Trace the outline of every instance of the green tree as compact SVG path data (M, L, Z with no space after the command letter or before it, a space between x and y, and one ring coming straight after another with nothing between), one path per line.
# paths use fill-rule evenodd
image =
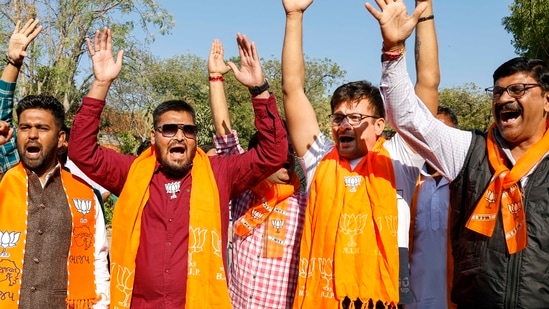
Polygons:
M549 63L549 6L547 0L516 0L509 6L510 12L510 16L502 18L502 23L505 29L513 35L513 45L517 53L522 56L541 59Z
M491 113L491 98L479 87L473 83L468 83L462 86L442 89L440 92L439 105L452 108L456 113L458 117L460 129L467 130L477 129L481 131L486 131L492 122Z
M130 59L125 65L135 67L131 71L124 68L121 74L125 78L120 78L112 85L108 104L119 112L130 113L133 120L130 124L125 126L139 142L148 137L152 126L152 110L162 101L173 99L182 99L193 105L196 111L197 123L199 127L198 141L199 145L213 143L212 138L215 132L211 118L211 113L209 101L209 87L206 60L194 55L183 55L161 60L156 59L150 55L137 61ZM307 87L306 92L318 114L319 120L327 125L326 116L329 112L330 89L336 84L341 83L346 72L328 59L314 60L307 59ZM224 84L228 103L232 127L238 130L239 135L242 146L246 148L249 139L255 132L253 106L252 108L249 91L235 79L232 73L227 73ZM271 89L277 97L280 112L283 116L282 102L280 60L274 59L261 59L265 75L270 83ZM104 129L117 125L123 121L113 121L104 124ZM142 73L138 75L132 75L136 68L140 69ZM238 58L229 59L238 64Z
M145 46L154 40L154 33L167 34L174 24L173 17L153 0L134 1L130 0L111 1L103 0L96 1L84 0L53 0L49 1L33 0L12 1L2 0L0 4L0 24L3 30L0 35L1 45L6 50L9 36L17 20L25 21L33 16L41 19L44 30L29 49L31 57L26 61L26 66L18 84L19 95L23 96L29 93L47 93L55 96L63 103L67 111L74 112L89 84L91 74L85 38L93 38L95 30L108 26L113 29L114 45L130 51L137 46ZM145 33L144 38L138 39L133 34L137 26ZM134 72L135 76L140 72Z

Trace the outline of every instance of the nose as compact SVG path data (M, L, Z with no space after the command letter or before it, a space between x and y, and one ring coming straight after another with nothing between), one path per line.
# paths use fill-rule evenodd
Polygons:
M38 138L38 129L36 127L32 127L29 129L28 136L29 138L36 139Z
M340 130L341 128L346 129L348 127L353 127L350 124L349 119L348 117L344 117L340 124L339 125Z
M186 137L183 131L183 129L178 127L178 128L175 135L173 137L174 139L179 140L184 140Z
M493 99L493 103L504 103L513 101L516 99L509 95L510 94L506 91L508 90L504 90L494 101Z

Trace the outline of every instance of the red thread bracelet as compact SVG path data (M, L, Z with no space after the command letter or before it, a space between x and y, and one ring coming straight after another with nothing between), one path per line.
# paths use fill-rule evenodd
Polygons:
M210 83L211 82L219 81L224 82L225 80L223 76L210 76L209 79Z
M387 57L387 59L391 61L397 60L401 58L404 54L405 48L403 45L403 47L396 51L386 51L383 47L382 50L382 55L388 56Z

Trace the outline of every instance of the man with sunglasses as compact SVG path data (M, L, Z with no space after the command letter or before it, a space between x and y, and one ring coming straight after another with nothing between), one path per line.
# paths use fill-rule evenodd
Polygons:
M181 100L164 101L153 111L153 129L151 133L151 146L138 157L118 154L97 144L100 116L109 87L121 70L122 50L114 61L110 29L106 28L101 35L97 30L93 44L88 39L88 47L93 63L95 79L74 120L68 153L76 164L93 179L119 197L115 208L113 223L111 262L112 267L111 304L119 308L231 308L226 279L226 255L229 199L248 189L281 167L286 159L287 141L283 123L278 113L274 95L269 92L254 44L241 34L237 35L241 64L240 69L233 64L229 64L237 79L250 89L259 133L259 146L245 153L226 157L208 156L197 147L195 113L192 106Z
M404 54L404 44L418 20L419 14L407 16L405 4L401 0L379 3L381 12L368 3L366 8L379 21L385 49L400 56L384 58L381 88L386 100L390 121L412 146L450 182L450 199L449 232L454 265L451 299L460 308L549 308L549 283L547 279L547 266L549 262L549 235L547 231L549 212L549 170L547 120L549 109L549 69L546 63L540 60L521 57L514 58L500 65L493 74L494 85L486 90L491 94L494 122L486 133L463 131L446 126L431 115L416 96L408 76Z

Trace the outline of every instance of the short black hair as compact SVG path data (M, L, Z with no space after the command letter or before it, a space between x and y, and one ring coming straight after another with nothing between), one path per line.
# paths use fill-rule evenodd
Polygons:
M333 93L330 104L332 113L339 106L344 102L351 103L357 102L363 99L367 99L373 111L374 115L371 115L381 118L385 118L386 115L382 97L378 88L368 81L363 80L361 81L356 81L347 83L340 86Z
M153 120L154 128L156 128L158 124L160 117L165 113L169 111L188 112L192 117L194 123L196 124L196 116L194 108L190 104L183 100L168 100L170 101L165 101L161 103L157 106L153 112Z
M519 72L525 73L535 79L542 89L543 94L544 93L549 90L549 69L547 64L543 60L524 57L516 57L506 62L501 65L494 71L493 76L493 80L494 84L501 78L507 77Z
M457 129L458 125L458 119L456 114L453 109L452 109L449 107L445 107L439 106L437 110L437 115L441 114L447 116L451 121L455 128L456 127Z
M53 114L56 124L59 130L63 129L65 122L65 111L63 106L55 97L48 95L28 95L19 101L16 108L16 112L18 119L19 119L22 112L29 109L41 109L49 111Z

